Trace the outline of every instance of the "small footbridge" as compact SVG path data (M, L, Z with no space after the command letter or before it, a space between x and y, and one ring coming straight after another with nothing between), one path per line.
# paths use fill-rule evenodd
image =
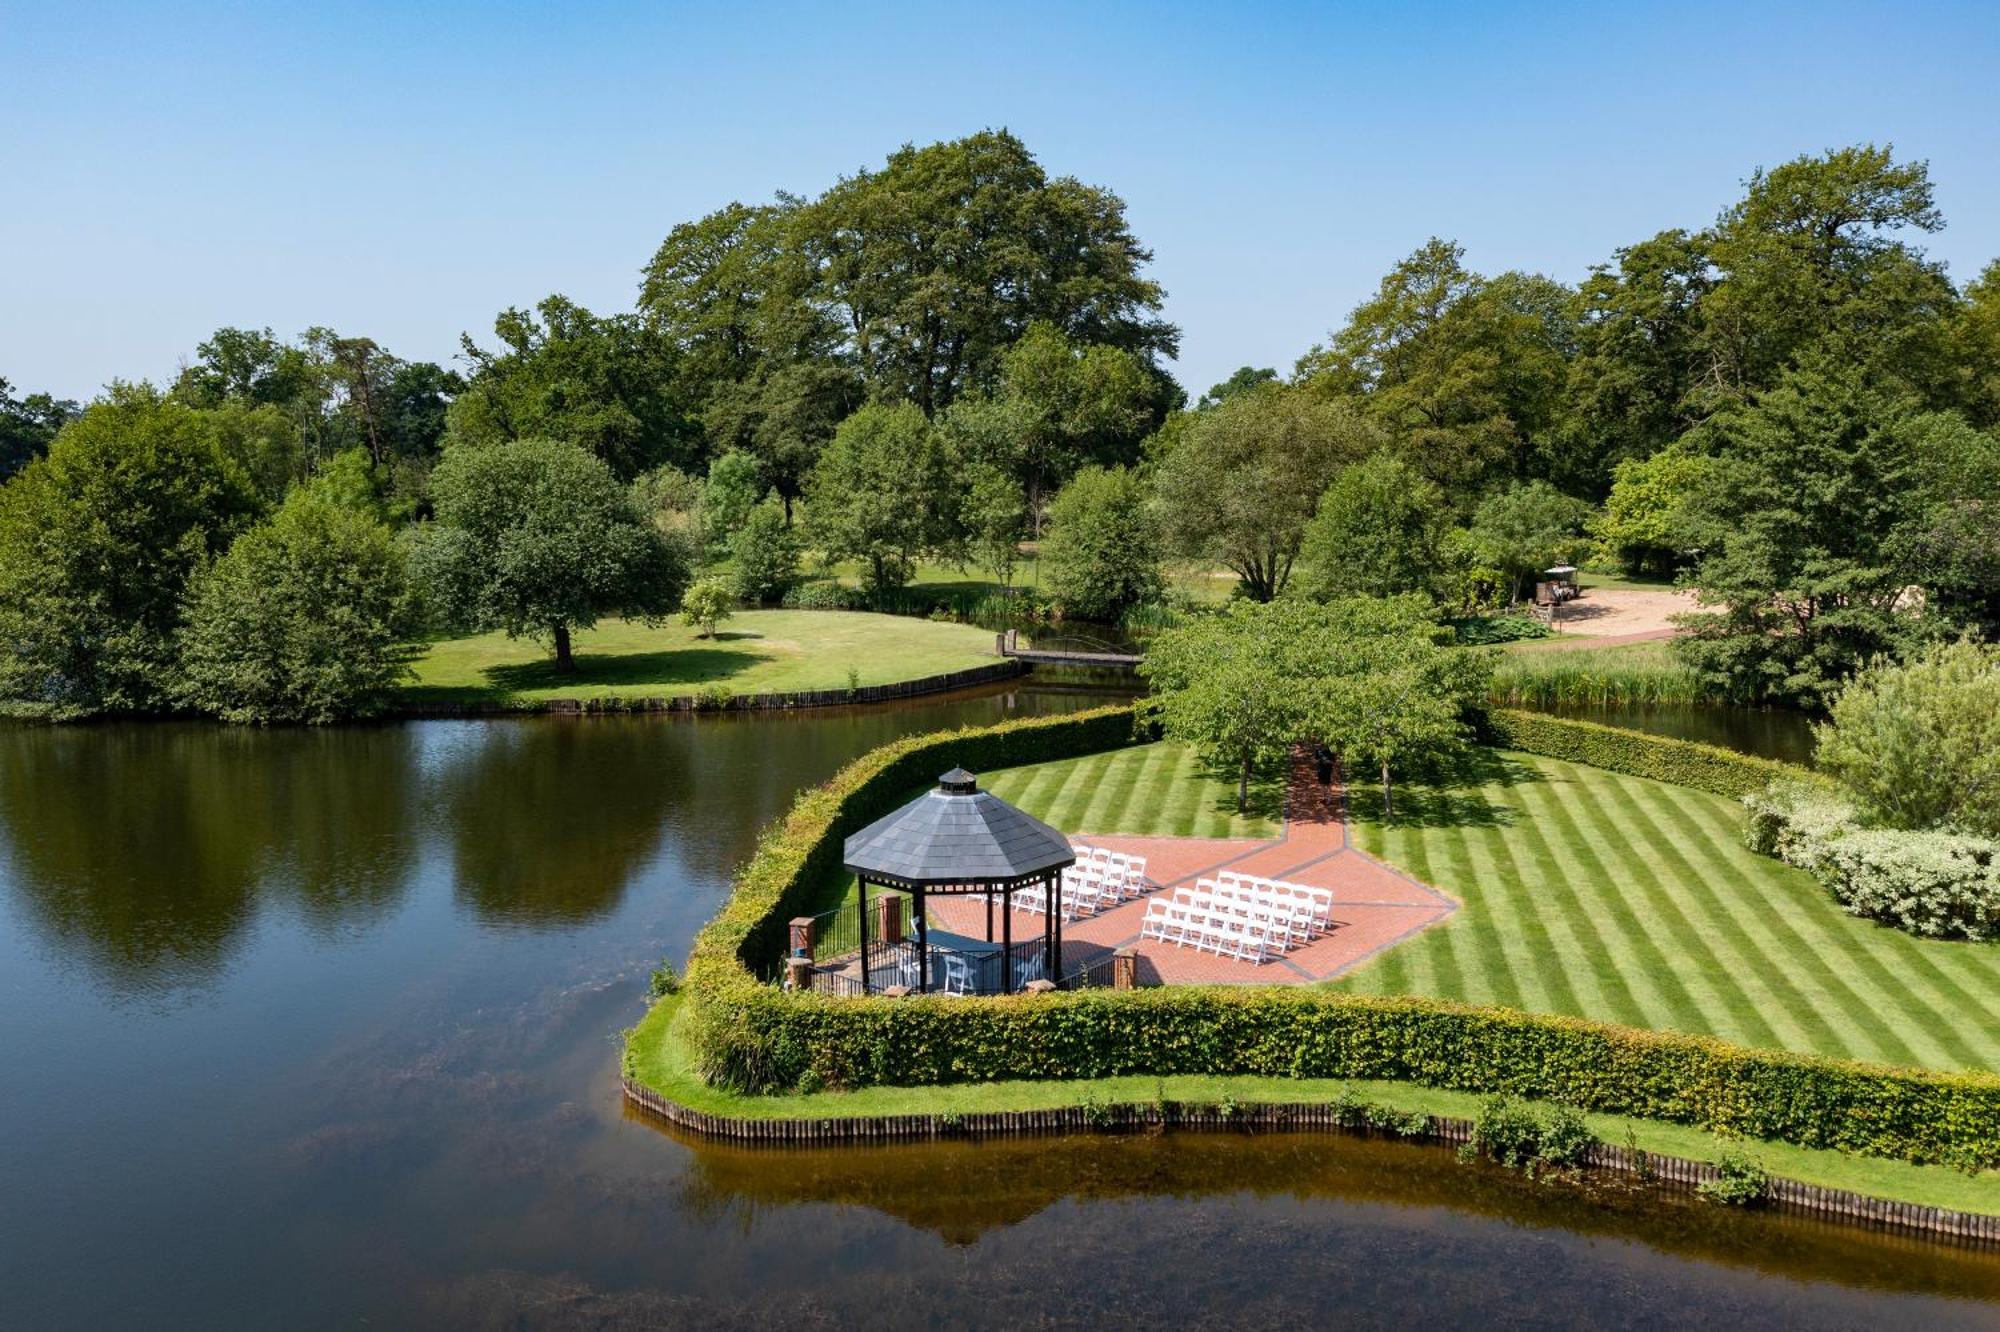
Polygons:
M1011 629L996 635L996 650L1000 656L1034 664L1126 669L1136 668L1143 660L1143 655L1127 647L1084 636L1064 635L1060 640L1062 647L1022 646L1018 630Z

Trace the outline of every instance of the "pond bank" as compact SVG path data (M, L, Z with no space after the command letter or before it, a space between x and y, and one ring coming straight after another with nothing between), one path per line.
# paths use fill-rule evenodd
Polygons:
M1480 1096L1413 1084L1342 1080L1180 1076L948 1085L743 1097L702 1083L682 1036L681 1003L671 998L656 1005L630 1034L621 1088L628 1103L667 1123L700 1135L749 1144L804 1146L1134 1131L1277 1131L1385 1136L1456 1147L1471 1138ZM1721 1174L1715 1160L1731 1145L1771 1168L1767 1206L1780 1212L1958 1244L2000 1248L2000 1185L1947 1170L1764 1142L1726 1144L1691 1129L1620 1116L1585 1116L1599 1139L1586 1149L1581 1165L1681 1191L1692 1191Z

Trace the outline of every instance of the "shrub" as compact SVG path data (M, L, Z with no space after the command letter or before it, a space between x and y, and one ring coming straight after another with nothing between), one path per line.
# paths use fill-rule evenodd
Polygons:
M1482 729L1484 738L1496 746L1663 781L1734 798L1742 798L1800 770L1775 761L1748 756L1711 746L1539 713L1494 708L1488 712Z
M797 584L784 592L780 604L787 609L816 610L860 610L865 602L862 594L831 580L823 580Z
M1926 937L1984 940L2000 937L2000 842L1952 833L1870 829L1860 826L1853 805L1824 784L1792 780L1744 798L1749 814L1745 839L1751 849L1774 856L1813 875L1847 911Z
M1448 620L1458 644L1476 646L1542 639L1552 636L1553 631L1548 625L1530 615L1512 612L1498 614L1462 616Z
M1475 1121L1472 1134L1461 1149L1461 1158L1469 1160L1483 1153L1508 1168L1532 1168L1539 1165L1568 1167L1580 1164L1590 1145L1596 1141L1581 1112L1567 1105L1554 1105L1541 1114L1503 1094L1486 1099Z
M1718 1176L1697 1186L1697 1193L1707 1200L1729 1206L1748 1207L1760 1204L1767 1199L1769 1191L1769 1175L1761 1163L1736 1149L1724 1152L1718 1163Z
M680 617L684 624L699 627L700 638L713 638L721 622L731 617L736 600L729 585L723 578L710 576L699 580L687 589L682 601Z
M370 515L336 504L314 487L295 492L271 519L239 537L225 555L191 580L186 622L178 638L184 675L176 692L183 703L230 721L327 723L374 712L406 672L416 620L402 553L387 528Z
M1818 728L1820 768L1842 782L1867 823L1905 829L1949 828L1990 837L2000 835L2000 646L1963 640L1934 646L1903 664L1877 659L1844 688L1833 701L1828 722Z
M732 591L739 600L753 604L768 603L780 599L798 577L799 545L796 535L785 519L782 505L769 499L751 510L729 540L729 552L734 562L730 577Z
M648 991L650 998L656 1000L679 991L681 984L679 976L670 962L664 961L652 970L649 976Z

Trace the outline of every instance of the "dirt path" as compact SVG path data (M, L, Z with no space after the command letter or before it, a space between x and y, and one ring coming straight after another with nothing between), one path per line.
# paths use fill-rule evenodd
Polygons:
M1671 638L1679 632L1669 618L1696 608L1692 592L1673 588L1592 588L1586 581L1583 596L1559 609L1558 637L1521 644L1525 648L1593 647Z

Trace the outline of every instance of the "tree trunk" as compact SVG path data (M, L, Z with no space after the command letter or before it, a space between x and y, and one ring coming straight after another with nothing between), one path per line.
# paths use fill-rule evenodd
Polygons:
M1243 756L1239 772L1238 799L1237 812L1242 813L1247 812L1247 793L1252 763L1251 756L1247 753Z
M559 674L572 674L576 669L572 653L571 635L569 627L566 623L560 623L554 627L555 669Z
M1392 788L1390 770L1388 762L1384 760L1381 765L1381 776L1384 806L1384 815L1385 821L1393 819Z

